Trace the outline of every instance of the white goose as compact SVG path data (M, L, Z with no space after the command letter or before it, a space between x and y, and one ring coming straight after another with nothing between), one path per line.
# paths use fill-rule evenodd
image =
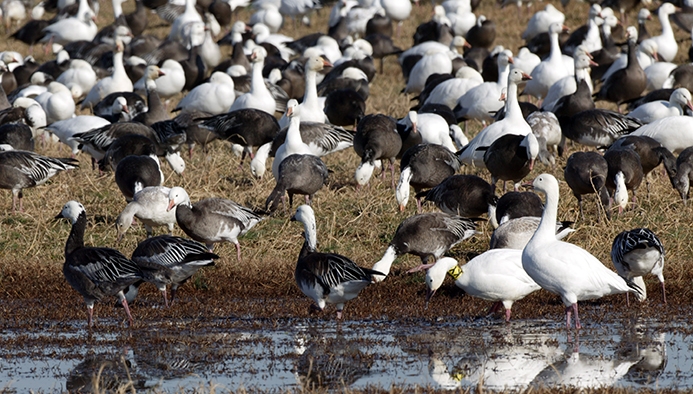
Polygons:
M693 145L693 118L688 116L671 116L656 120L639 128L632 133L632 135L650 137L656 140L665 148L675 154L679 153L688 147Z
M420 135L422 143L426 143L440 145L445 147L455 153L460 147L456 146L451 132L451 128L441 115L430 113L423 113L419 114L414 111L410 111L407 116L397 123L403 123L412 130L411 133ZM462 133L459 127L455 130L456 136L459 141L460 138L457 132Z
M62 73L57 79L57 81L63 84L72 91L74 86L78 86L80 91L88 93L93 87L96 84L97 78L96 74L91 64L81 59L71 59L69 68ZM73 97L74 99L78 99L81 97Z
M167 226L170 235L176 222L176 210L168 210L170 188L162 186L150 186L144 188L133 195L133 198L121 212L116 220L117 242L120 242L122 238L131 225L135 217L142 221L146 229L147 237L151 237L153 233L153 227Z
M418 61L412 69L406 86L404 92L409 93L420 93L423 89L426 81L429 76L435 73L442 74L450 74L452 71L452 61L449 52L436 52L431 54L427 53Z
M330 67L331 63L318 56L309 58L305 65L305 91L302 103L299 105L301 121L308 122L313 122L324 123L326 119L325 114L323 110L325 102L321 102L318 98L316 77L317 79L317 73L326 67ZM289 119L285 114L279 121L280 129L289 126Z
M276 101L266 86L262 73L267 52L263 47L255 47L250 55L250 59L252 63L251 87L249 92L238 97L231 106L230 111L247 108L253 108L262 110L273 115L276 109Z
M542 109L548 111L553 111L555 105L562 97L573 94L577 89L577 85L580 81L585 80L591 94L593 90L593 85L590 73L590 66L598 65L591 59L589 55L583 53L579 53L574 58L575 76L566 76L557 81L550 87L546 96L542 104Z
M209 81L197 86L184 97L177 106L177 109L186 110L190 110L194 109L216 115L221 113L228 112L230 107L235 104L234 98L235 98L234 84L233 80L228 74L218 71L212 74Z
M434 88L426 99L425 104L442 104L447 106L452 109L456 106L457 100L471 89L480 85L484 82L483 78L479 72L470 67L465 66L460 68L455 74L455 78L442 82Z
M631 292L642 298L642 290L632 282L628 283L614 272L608 269L596 258L587 251L576 245L556 240L555 225L557 217L559 193L558 180L551 174L542 174L533 181L534 189L546 195L546 204L539 226L522 253L522 266L529 276L545 290L560 295L566 308L566 324L569 329L571 325L571 314L574 314L575 328L581 329L577 301L600 298L606 295Z
M166 59L159 69L156 78L152 78L156 85L156 90L161 98L166 99L173 97L182 91L186 83L185 72L182 66L178 61L171 59Z
M57 136L59 140L70 148L73 155L77 155L81 150L77 147L81 144L73 138L73 135L81 133L108 125L110 122L103 118L96 116L85 115L71 118L53 123L46 127L46 130Z
M503 106L503 102L499 100L501 96L503 89L507 88L508 76L510 72L510 68L509 64L513 63L512 52L508 50L504 50L499 54L497 59L498 69L498 82L485 82L478 86L471 89L458 99L455 114L458 119L465 118L491 122L493 118L490 112L500 110Z
M181 44L186 45L187 43L184 37L184 29L188 24L196 22L204 23L203 22L202 18L195 8L196 0L185 0L185 11L177 17L173 22L168 37L168 39L180 42Z
M253 25L258 23L262 23L268 27L271 33L277 33L283 24L283 17L279 10L278 6L274 4L264 2L257 5L253 4L259 9L251 16L249 24Z
M522 94L527 94L541 99L546 96L550 87L557 81L566 76L572 75L569 68L564 67L563 58L558 40L558 36L564 28L560 23L555 23L550 26L549 31L551 46L549 57L534 68L531 75L532 79L528 82Z
M119 39L116 43L116 49L113 55L113 74L101 80L90 90L82 104L81 109L93 107L100 101L110 93L119 92L133 92L133 84L126 72L123 63L123 57L124 45Z
M275 178L278 179L279 173L279 166L285 158L293 154L300 154L313 155L313 153L309 146L302 141L300 130L301 116L300 107L295 99L288 101L286 115L290 122L287 132L285 142L277 150L275 154L275 158L272 164L272 172Z
M646 124L652 123L655 120L671 116L683 116L685 108L693 109L693 105L691 102L691 94L684 86L673 91L668 101L659 100L643 104L632 111L627 116L635 118Z
M490 146L496 140L504 135L510 134L521 135L527 135L532 132L531 128L524 118L517 97L518 84L523 81L528 80L532 78L517 68L512 68L508 76L507 98L505 106L506 113L505 118L490 125L478 133L463 149L459 156L461 162L465 164L472 165L484 168L485 166L483 159L484 152L477 151L477 148Z
M529 21L527 27L520 37L526 41L529 41L537 35L541 33L548 32L552 24L557 23L562 25L565 21L565 15L554 7L552 4L548 4L545 9L534 14Z
M98 30L95 23L96 15L89 6L87 0L80 0L77 15L59 20L43 29L46 34L39 42L46 42L50 44L57 43L55 44L65 45L72 42L81 40L88 41L92 41L96 35Z
M74 116L75 112L75 104L71 90L61 83L57 82L51 82L48 86L48 90L40 95L36 96L35 100L42 106L46 114L46 122L49 124L58 121L68 119Z
M666 62L672 62L676 56L678 51L678 47L669 18L670 15L676 13L676 7L670 3L663 3L659 8L658 15L662 28L662 34L658 36L653 37L643 40L640 45L647 42L652 41L656 43L657 51L658 55Z
M460 267L455 259L448 257L441 258L426 272L426 283L428 287L427 298L427 303L444 281L447 272L455 279L455 285L471 296L495 302L490 311L498 310L501 304L505 309L505 320L509 322L511 315L511 308L514 302L542 288L530 278L522 267L522 251L513 249L492 249L479 255Z

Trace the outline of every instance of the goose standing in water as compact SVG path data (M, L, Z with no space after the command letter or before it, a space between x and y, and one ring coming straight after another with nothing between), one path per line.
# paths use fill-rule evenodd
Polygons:
M121 301L132 326L133 320L123 290L135 282L143 279L143 273L140 267L116 250L108 248L84 246L84 235L87 222L85 209L81 204L75 201L68 201L56 217L71 220L72 228L65 245L65 262L63 266L63 273L68 283L82 295L88 309L88 325L92 327L94 303L108 296L117 296Z
M295 273L295 280L300 290L307 296L314 300L321 311L325 308L327 303L336 304L337 310L337 320L341 319L345 302L357 297L360 291L370 284L372 275L382 275L377 271L357 266L353 261L342 255L331 253L320 253L316 251L317 241L317 234L315 218L313 209L306 205L301 205L290 220L301 222L304 226L304 232L305 240L297 261Z
M649 273L657 276L661 284L663 303L666 304L666 298L665 283L663 275L663 271L665 251L661 241L654 232L647 228L637 228L629 231L623 231L616 236L612 245L611 256L613 264L620 276L627 280L631 280L639 286L643 292L642 298L645 299L646 295L646 287L642 277Z
M426 272L426 283L428 288L426 299L427 304L445 279L446 274L450 274L455 280L455 285L464 290L466 294L489 301L495 301L490 310L491 314L503 306L505 310L505 321L509 323L511 315L511 308L514 302L523 298L535 291L542 289L527 274L522 267L522 251L513 249L493 249L481 254L472 259L463 266L459 266L455 259L447 257L441 258Z
M641 301L643 296L642 289L631 281L627 281L605 267L600 261L587 251L576 245L557 240L555 234L555 225L557 217L559 193L558 180L551 174L541 174L533 182L534 189L546 195L546 204L539 226L522 253L522 266L529 276L545 290L560 295L565 307L567 329L571 327L571 315L574 316L576 330L582 328L578 313L578 301L596 299L607 295L633 292Z

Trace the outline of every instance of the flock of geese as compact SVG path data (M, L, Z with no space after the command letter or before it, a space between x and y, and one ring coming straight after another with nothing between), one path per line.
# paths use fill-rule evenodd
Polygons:
M666 302L663 272L664 248L656 234L645 228L624 231L613 241L612 258L616 273L583 248L560 240L574 230L558 219L559 183L553 175L541 174L529 185L546 198L517 189L538 161L550 167L566 152L566 140L604 150L577 151L568 157L563 176L582 208L583 195L595 194L599 200L597 217L625 209L647 175L661 163L685 203L693 167L693 133L690 66L671 63L679 50L669 19L691 31L693 14L664 2L657 10L663 34L650 37L643 22L651 15L645 7L638 15L639 26L626 27L626 42L617 45L615 32L637 2L614 1L592 5L585 25L567 34L564 14L550 4L532 16L522 36L527 44L516 54L496 42L495 22L475 13L479 1L449 0L434 7L433 18L417 27L413 46L403 51L391 41L413 9L410 0L342 0L331 6L328 34L318 32L299 38L279 34L280 27L308 21L313 10L323 5L311 0L254 0L251 20L232 22L234 8L250 6L241 0L138 0L134 13L124 15L121 0L112 0L115 21L99 31L95 23L99 3L86 0L43 1L31 10L32 19L10 36L31 46L40 43L57 58L39 65L32 57L11 51L1 52L0 127L0 187L13 191L13 210L23 210L22 191L79 165L75 158L49 158L33 152L35 143L46 144L53 136L75 153L86 152L100 171L111 171L127 203L115 223L120 240L137 217L148 234L129 258L113 248L85 246L86 208L76 200L67 202L57 217L71 221L63 271L68 283L84 297L92 324L94 302L117 295L132 323L129 306L142 282L151 282L162 292L167 306L185 280L220 257L213 252L214 243L232 242L241 261L239 238L281 205L286 213L298 194L306 197L291 219L303 223L305 239L295 268L296 285L322 309L335 303L339 320L345 304L369 284L386 280L397 257L407 253L420 256L428 288L427 303L449 273L467 294L494 302L492 312L503 308L509 321L512 303L541 288L560 296L565 305L566 325L581 328L577 302L619 293L633 294L640 302L647 297L643 275L657 275ZM401 223L381 259L371 268L360 267L344 255L318 252L315 212L310 205L313 195L326 185L330 173L322 157L351 147L362 160L353 173L357 189L367 184L376 168L389 169L399 211L405 211L413 186L418 212ZM252 176L264 177L269 156L276 185L261 210L252 210L226 198L207 198L193 203L184 188L163 186L162 158L180 175L187 165L180 151L216 140L230 141L243 162L249 157ZM397 56L405 79L405 90L419 101L401 120L388 114L366 113L370 83L378 72L374 59ZM445 253L476 233L478 219L485 214L495 229L490 249L461 266ZM2 10L7 29L26 17L23 0L4 0ZM146 33L150 9L171 26L167 38ZM489 170L491 184L478 176L457 174L463 165ZM190 239L167 235L153 236L154 228L164 226L170 234L176 223ZM467 123L477 120L486 126L469 141ZM597 99L617 104L619 113L594 107ZM232 56L223 59L218 45L232 45ZM440 212L421 213L426 202L434 203ZM496 195L497 181L502 181L503 196ZM183 92L185 96L175 105L169 101ZM213 38L227 28L229 33L217 41ZM399 182L394 165L400 158ZM44 12L56 13L52 20L43 17ZM507 180L515 190L505 194ZM79 108L94 115L76 115Z

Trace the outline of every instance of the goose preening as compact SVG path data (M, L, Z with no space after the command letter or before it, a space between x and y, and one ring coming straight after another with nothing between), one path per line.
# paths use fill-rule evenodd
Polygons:
M118 251L114 249L99 247L84 247L84 237L87 221L85 209L81 204L75 201L68 201L56 217L71 220L72 228L65 245L65 261L63 267L63 273L68 283L83 296L88 310L88 325L92 327L94 303L108 296L117 296L121 301L132 326L133 320L123 290L144 277L141 268Z
M148 237L153 236L153 227L166 226L170 235L176 222L175 210L167 210L169 201L168 196L170 192L170 188L159 186L148 186L137 192L133 195L132 199L116 218L117 242L120 242L122 238L131 225L135 217L143 222Z
M483 157L484 164L491 174L492 179L491 182L495 188L500 179L503 183L503 192L506 192L506 181L512 181L514 185L514 190L518 191L522 179L530 173L534 166L534 163L539 153L539 144L535 135L531 132L526 135L517 135L507 134L500 137L493 142L490 146L477 148L477 150L485 150Z
M133 155L123 158L118 164L115 171L115 181L120 191L128 202L132 200L135 193L149 186L160 186L164 180L164 175L161 170L159 161L156 155L152 154L150 155Z
M557 217L559 194L559 187L557 179L549 174L541 174L533 182L534 189L546 195L545 208L538 228L522 252L522 266L529 276L540 286L547 291L560 295L565 307L567 328L571 328L571 315L574 315L575 326L578 330L582 327L578 313L578 301L600 298L607 295L632 292L640 299L643 295L642 289L631 281L627 281L605 267L600 261L587 251L576 245L557 240L555 234L555 225Z
M615 238L612 245L611 255L612 261L616 270L620 276L627 280L632 280L642 291L642 299L646 299L646 287L642 276L650 273L658 277L661 284L663 304L667 304L666 299L665 283L663 273L665 251L662 243L655 233L647 228L637 228L635 229L621 232Z
M293 203L293 195L298 194L306 195L306 204L312 203L313 195L325 185L329 175L327 167L319 157L313 155L297 154L292 154L283 160L278 169L279 175L276 181L276 185L266 200L265 204L266 210L271 211L276 210L279 200L283 200L286 212L285 194L288 193L289 197L289 202L288 206L290 210Z
M609 196L605 185L608 174L608 164L602 155L596 152L575 152L568 158L564 172L564 179L572 191L578 202L580 216L584 221L584 215L582 199L582 195L596 193L599 200L597 207L597 218L601 209L606 210L607 217L610 217L610 211L607 209L609 205Z
M553 112L538 110L528 115L526 120L532 130L532 133L536 136L539 147L539 153L537 157L543 164L554 166L556 161L553 152L558 153L561 143L564 139L559 120ZM552 152L547 151L550 146L552 148ZM562 155L562 150L559 151Z
M477 256L462 266L458 266L457 260L449 257L443 257L426 271L426 283L428 288L426 299L426 305L445 279L446 274L450 274L455 280L455 285L471 296L495 302L489 311L494 312L502 305L505 309L505 320L509 323L513 303L542 288L532 280L522 267L522 251L513 249L494 249L485 252Z
M317 236L316 223L313 209L306 205L301 205L290 220L301 222L304 226L304 232L305 240L297 261L295 272L295 279L298 287L305 295L314 300L321 312L327 303L336 304L337 312L337 319L341 319L344 303L358 296L359 292L371 283L371 276L383 274L376 270L360 267L347 257L333 253L323 253L317 252Z
M479 147L489 146L499 138L505 135L511 134L525 136L532 133L531 128L524 117L517 98L518 83L531 79L527 74L516 68L512 68L508 76L507 99L505 105L505 118L490 125L478 133L459 153L460 161L465 164L483 167L484 165L483 153L477 151Z
M179 287L195 274L202 267L214 265L214 260L220 258L216 254L209 252L206 246L198 242L175 236L167 235L162 235L147 239L139 243L137 247L133 252L131 258L133 262L145 269L143 280L152 283L162 292L166 307L170 306L166 291L166 285L171 285L171 300L172 304ZM141 282L131 285L126 294L130 303L134 298L132 288L138 286Z
M33 152L12 150L14 151L10 151L0 152L0 188L11 190L13 195L12 211L16 212L18 205L19 211L23 211L23 189L40 185L42 185L59 172L79 167L78 160L70 158L53 158L44 156Z
M658 166L662 164L671 180L677 172L677 158L668 150L655 140L647 136L627 135L618 139L608 150L631 149L636 152L639 157L649 194L649 181L647 175Z
M609 146L616 140L622 136L633 132L643 125L639 120L620 114L616 112L602 109L593 109L580 112L572 116L569 121L564 124L569 127L563 127L564 123L561 124L563 133L567 138L584 145L598 147L605 146Z
M373 269L383 274L373 276L373 280L378 282L384 280L389 273L393 262L398 256L409 253L420 257L423 265L428 265L431 258L440 259L446 252L459 243L477 233L475 221L462 217L441 212L434 212L415 215L406 219L400 223L382 258L374 264Z
M494 187L480 177L473 175L454 175L447 178L437 186L425 192L418 193L415 197L426 196L425 201L432 201L442 211L454 215L471 218L475 218L489 212L496 206L498 198L494 193Z
M693 110L693 105L691 102L691 93L685 88L678 88L672 92L668 101L654 101L643 104L628 113L628 117L637 119L644 124L652 123L655 120L671 116L683 116L686 108Z
M491 237L489 249L512 249L523 250L538 228L541 218L533 216L524 216L507 220L501 223L494 231ZM555 235L557 240L561 240L571 233L576 231L570 227L574 223L569 221L560 221L556 223Z
M394 172L395 174L394 164L395 160L401 149L403 144L402 138L396 128L390 127L389 122L381 122L369 115L361 120L358 125L353 144L354 149L361 158L361 162L355 172L355 178L358 186L362 186L368 183L375 167L375 161L380 160L384 163L386 159L389 161L391 172L391 182L393 189L395 185ZM383 179L385 172L385 168L383 168ZM372 119L376 121L369 121Z
M400 162L400 177L396 189L396 199L398 203L400 212L403 212L409 199L409 190L410 186L414 188L415 194L418 194L421 190L434 187L450 176L454 175L459 169L461 164L455 153L440 145L432 144L418 144L405 151ZM421 213L421 199L417 197L417 213Z
M619 207L619 215L626 208L628 201L628 191L633 191L633 202L635 203L636 198L635 194L644 177L642 166L638 155L633 149L619 149L617 150L609 150L603 155L608 167L608 171L605 185L612 195L614 203Z
M203 242L211 251L214 243L225 242L230 242L235 245L238 261L241 261L241 253L238 238L246 233L259 222L263 219L250 209L240 205L230 200L221 198L207 198L192 204L186 191L178 186L170 189L168 210L176 209L176 220L181 229L190 237L199 242Z

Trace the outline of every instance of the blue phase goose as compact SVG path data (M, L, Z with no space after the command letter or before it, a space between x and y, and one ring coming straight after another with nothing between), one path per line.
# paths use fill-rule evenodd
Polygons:
M461 164L456 154L441 145L431 144L418 144L408 149L403 155L400 164L400 178L396 188L396 199L399 205L400 212L404 211L409 199L409 186L413 187L416 195L423 189L435 187L448 177L454 175L459 169ZM417 213L421 213L421 199L417 197Z
M173 303L178 288L197 272L202 267L214 265L214 260L220 258L216 254L209 252L206 246L198 242L175 236L167 235L162 235L146 239L139 243L137 247L133 252L131 257L132 261L145 270L143 280L153 284L161 291L164 298L165 305L169 307L169 301L167 297L166 286L171 284L171 303ZM132 284L125 295L131 303L137 293L137 290L142 281Z
M441 212L434 212L415 215L404 220L398 227L388 247L380 261L374 264L373 269L382 273L373 277L373 281L382 281L389 274L392 264L397 257L403 254L409 253L420 257L424 268L428 265L430 258L438 259L454 246L476 233L476 225L473 220Z
M514 190L518 191L521 180L530 173L533 168L535 160L539 154L539 144L535 135L531 132L526 135L514 135L510 134L504 135L495 140L490 146L477 148L477 150L485 150L483 157L484 164L491 174L492 178L491 182L495 189L498 180L503 181L503 192L506 192L506 181L512 181L514 184Z
M455 259L447 257L441 258L426 272L426 282L428 289L426 297L426 306L444 280L447 272L455 279L455 285L464 290L466 294L489 301L495 301L489 312L494 312L499 309L501 305L505 308L505 320L509 323L511 315L511 308L514 302L542 288L522 269L522 251L513 249L493 249L481 254L472 259L464 265L460 267Z
M84 235L87 222L86 212L82 204L75 201L68 201L56 217L71 220L72 228L65 245L65 261L63 267L63 273L68 283L82 295L88 309L88 325L92 327L94 303L108 296L117 296L121 301L132 326L133 320L123 290L143 278L143 273L141 268L118 251L110 248L84 246Z
M367 184L374 170L376 160L389 160L391 172L391 181L393 189L395 185L394 175L395 171L394 166L395 159L402 147L403 141L396 128L381 127L379 122L360 121L354 139L354 149L361 158L361 162L355 172L355 178L358 186L362 186ZM384 176L384 167L383 169L383 178Z
M648 192L649 194L649 182L647 176L653 169L662 164L671 180L676 172L676 165L677 159L668 149L664 147L657 141L650 137L633 135L627 135L616 140L609 150L631 149L637 153L639 157L645 179Z
M205 243L211 252L214 243L225 242L231 242L235 244L238 260L241 261L241 255L240 246L237 238L246 233L255 225L263 219L251 210L230 200L221 198L207 198L192 204L186 191L180 187L172 187L169 193L169 201L168 210L176 209L176 219L178 224L185 233L196 241Z
M628 191L633 191L633 203L635 203L636 198L635 194L644 177L642 166L638 155L633 149L619 149L617 150L609 150L604 154L604 158L607 162L608 170L605 186L612 193L613 201L619 208L619 215L626 208L628 201Z
M586 194L597 194L602 208L606 210L606 217L610 218L610 212L607 208L609 204L609 196L605 185L608 172L608 165L603 156L596 152L575 152L568 158L564 172L564 178L578 201L580 217L584 221L584 213L583 209L582 196ZM600 208L598 203L597 210L597 216L599 217Z
M642 277L649 273L657 276L661 284L663 304L666 304L666 298L665 283L663 273L664 260L665 252L663 244L653 231L647 228L638 228L631 230L622 232L616 236L612 245L611 256L614 266L620 276L637 284L643 290L643 300L646 296L646 287Z
M690 180L693 175L693 147L689 147L682 151L676 160L676 168L671 179L673 187L678 191L685 205L687 203L690 187Z
M357 297L360 291L370 284L372 275L380 275L381 273L377 271L357 266L353 261L342 255L331 253L320 253L316 251L317 241L317 235L315 218L313 210L310 206L302 205L297 210L291 220L301 222L304 226L304 232L305 240L298 259L295 272L295 279L298 286L304 294L314 300L320 310L324 309L327 303L336 304L337 310L337 319L341 319L345 302Z
M266 200L265 205L267 210L272 211L276 210L279 200L285 201L285 192L289 194L289 208L291 208L294 194L302 194L306 196L306 203L310 204L313 195L325 185L329 175L327 167L319 157L310 155L293 154L284 159L279 167L279 175L277 179L276 185ZM286 203L284 206L286 212Z
M557 216L559 195L559 186L555 176L548 174L541 174L533 182L534 189L546 195L545 208L539 226L522 253L522 266L529 276L545 290L560 295L565 307L567 329L571 327L571 316L573 314L576 328L581 329L581 325L578 313L578 301L600 298L607 295L633 292L640 300L644 299L643 290L636 284L620 277L614 272L608 269L595 257L587 251L576 245L557 240L555 233L555 225Z
M639 120L625 116L616 112L602 109L592 109L580 112L572 116L568 122L561 122L562 132L567 138L584 145L596 147L609 146L620 137L636 130L643 125Z
M12 190L13 198L12 208L14 213L17 209L17 205L19 205L19 210L23 212L22 196L23 198L23 189L40 185L42 185L59 172L79 167L78 166L78 160L69 158L52 158L40 155L33 152L12 150L14 151L10 151L0 152L0 188Z
M494 187L480 177L473 175L454 175L447 178L437 186L425 192L418 193L416 197L426 196L425 201L432 201L442 211L454 215L471 218L475 218L493 210L497 203L498 198L494 193Z
M122 194L128 202L132 200L135 194L146 187L153 186L159 186L163 183L164 175L160 168L158 157L155 155L144 156L138 155L132 155L126 157L119 162L115 172L115 181Z
M499 198L494 210L492 210L489 221L495 229L501 224L512 219L527 216L531 216L540 217L543 211L543 204L538 195L532 192L509 192L504 194Z

